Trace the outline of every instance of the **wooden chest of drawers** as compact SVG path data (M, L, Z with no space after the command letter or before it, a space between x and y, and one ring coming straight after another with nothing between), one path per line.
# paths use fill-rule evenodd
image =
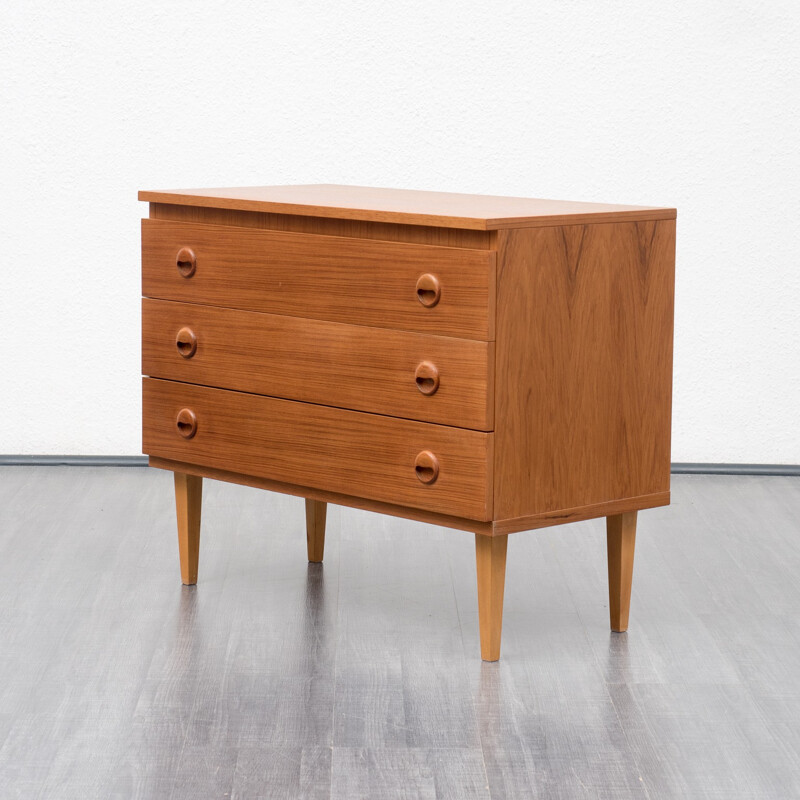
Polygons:
M611 626L615 631L627 628L637 511L669 503L675 210L322 185L139 193L150 205L150 216L142 222L143 344L143 448L152 465L174 471L183 583L197 582L202 476L305 496L309 561L322 561L326 503L331 501L475 532L482 657L498 659L508 533L594 517L607 516Z

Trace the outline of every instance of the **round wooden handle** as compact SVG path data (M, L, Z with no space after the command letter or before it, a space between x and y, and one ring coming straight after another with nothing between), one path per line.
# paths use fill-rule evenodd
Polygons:
M179 251L176 257L176 265L179 272L183 277L188 278L192 276L196 270L196 256L193 250L187 247L183 247Z
M197 418L194 412L188 408L184 408L179 411L176 420L176 427L178 434L187 439L191 438L196 434L197 428Z
M197 338L193 331L188 327L183 327L177 332L175 344L180 355L185 358L190 358L195 354L197 347Z
M419 302L424 306L429 307L433 307L439 302L441 294L441 287L439 279L435 275L428 273L424 273L418 279L416 285L416 292Z
M431 484L435 482L438 477L439 471L439 462L435 455L429 450L423 450L417 456L415 460L415 471L418 478L423 484Z
M436 366L430 361L421 361L418 365L415 371L415 380L418 390L425 395L432 395L439 389L439 372Z

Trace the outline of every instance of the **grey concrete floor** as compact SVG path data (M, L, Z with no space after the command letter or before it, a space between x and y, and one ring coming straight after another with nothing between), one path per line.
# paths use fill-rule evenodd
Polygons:
M302 499L206 481L199 586L180 587L170 474L137 468L9 467L0 469L0 798L624 798L800 798L800 478L676 476L671 507L640 513L630 631L621 635L608 631L604 524L593 521L512 536L509 546L502 661L486 665L479 659L473 535L331 506L324 566L306 564Z

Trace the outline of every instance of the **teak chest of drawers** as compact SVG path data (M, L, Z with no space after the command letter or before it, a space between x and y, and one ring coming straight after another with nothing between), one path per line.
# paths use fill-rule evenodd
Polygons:
M484 660L499 659L507 534L606 515L611 628L627 629L637 511L669 503L675 209L318 185L140 192L151 212L142 222L143 334L143 447L151 465L174 471L182 580L187 585L197 581L202 477L211 477L306 497L308 560L322 561L328 501L475 532L481 650Z

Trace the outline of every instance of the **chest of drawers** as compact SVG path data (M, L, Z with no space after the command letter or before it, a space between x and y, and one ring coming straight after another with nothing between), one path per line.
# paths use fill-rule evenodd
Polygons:
M499 658L507 539L514 532L602 516L607 518L609 587L612 630L627 628L637 511L669 503L675 210L667 209L319 185L139 193L151 208L142 225L143 447L151 465L174 472L182 580L193 585L197 576L203 476L304 496L309 561L323 558L326 504L330 501L475 533L481 651L485 661Z

